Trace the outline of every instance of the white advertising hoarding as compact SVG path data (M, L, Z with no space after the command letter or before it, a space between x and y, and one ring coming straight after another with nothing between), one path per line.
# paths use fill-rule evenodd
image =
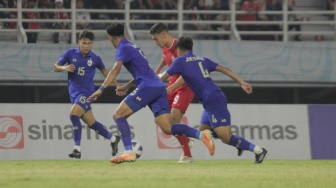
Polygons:
M70 104L0 104L0 160L34 160L69 159L68 154L73 150L72 127L69 117ZM308 121L307 112L307 105L249 105L231 104L229 107L232 118L232 130L234 134L238 134L244 137L251 142L261 146L267 148L269 152L269 159L311 159ZM160 131L155 124L153 116L148 108L144 108L129 118L129 123L131 127L132 138L142 144L144 151L140 159L145 160L168 159L178 159L182 152L176 139L172 136L167 136ZM85 126L83 126L81 150L82 150L82 159L93 160L108 160L111 158L109 142ZM216 151L214 156L210 156L205 146L199 141L195 139L195 144L192 149L192 153L195 159L245 159L254 160L254 155L250 152L246 151L242 157L237 157L237 152L235 148L224 144L216 140ZM112 115L119 104L92 104L93 110L96 119L106 126L108 130L118 134L116 123L112 120ZM197 127L203 109L200 104L192 104L187 111L183 120L184 123ZM124 151L121 142L119 146L120 152Z

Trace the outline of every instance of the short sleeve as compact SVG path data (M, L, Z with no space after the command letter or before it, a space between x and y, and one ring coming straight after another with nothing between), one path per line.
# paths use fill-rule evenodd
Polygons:
M102 57L97 56L97 64L96 69L97 67L100 71L101 70L105 69L105 66L101 58Z
M166 71L169 75L179 74L181 73L183 69L182 70L183 66L182 68L183 64L183 61L182 63L183 58L179 57L178 58L174 60L172 64Z
M215 62L208 58L205 58L206 63L207 61L208 67L210 72L216 71L217 65L218 67L218 63Z
M64 64L69 63L69 58L71 51L71 49L69 49L65 51L57 61L59 64L63 66Z

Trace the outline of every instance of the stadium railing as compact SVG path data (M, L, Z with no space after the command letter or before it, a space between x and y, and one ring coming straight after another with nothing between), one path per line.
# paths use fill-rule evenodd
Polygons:
M89 9L77 10L75 7L75 1L71 1L71 9L65 9L64 11L69 13L71 18L69 19L26 19L22 17L22 12L54 12L58 9L30 9L22 8L22 0L17 0L17 8L4 8L0 11L9 12L17 12L17 19L0 19L0 22L17 22L17 29L0 29L0 34L7 33L16 33L18 43L27 43L26 32L43 32L47 33L62 32L71 33L71 43L76 44L76 33L80 32L76 28L76 12L103 13L115 13L124 14L124 20L90 20L89 23L98 23L102 24L118 22L124 23L127 29L127 33L131 40L135 40L135 36L148 35L148 29L133 29L131 25L136 24L153 24L159 22L164 22L168 24L177 24L177 30L172 30L170 31L178 36L185 34L194 35L200 34L213 35L229 35L231 40L241 40L241 35L282 35L282 41L286 43L289 39L289 36L298 34L305 35L326 35L331 36L335 41L336 25L336 19L327 21L319 20L307 20L290 21L287 19L289 15L336 15L336 9L333 11L320 10L316 11L309 10L299 11L298 10L288 11L288 0L283 1L283 11L260 11L259 14L274 15L282 15L282 21L240 21L236 20L236 15L242 14L246 14L246 12L236 10L236 5L234 0L230 0L230 10L226 11L200 10L183 10L183 0L178 0L178 6L177 10L150 10L130 9L130 0L125 0L125 5L123 10L99 9ZM22 23L27 22L49 23L54 22L66 22L71 24L71 29L23 29ZM238 31L237 26L242 24L255 25L282 25L282 31ZM332 30L325 31L319 30L318 32L314 31L288 31L289 25L295 25L293 24L308 25L312 25L316 27L322 24L327 24L334 27ZM223 21L209 20L191 20L185 19L185 15L190 15L193 14L206 14L210 15L215 14L225 14L230 15L230 20ZM224 24L230 26L228 30L188 30L184 29L187 24ZM176 20L165 20L131 19L131 14L138 14L159 14L175 14L177 18ZM95 33L105 33L104 29L97 29Z

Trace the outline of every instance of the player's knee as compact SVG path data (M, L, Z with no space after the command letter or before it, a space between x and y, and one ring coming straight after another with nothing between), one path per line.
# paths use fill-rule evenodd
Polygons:
M225 135L218 135L221 141L226 144L229 144L230 136L223 134Z
M171 135L171 126L160 126L159 124L161 130L163 130L161 131L167 135Z

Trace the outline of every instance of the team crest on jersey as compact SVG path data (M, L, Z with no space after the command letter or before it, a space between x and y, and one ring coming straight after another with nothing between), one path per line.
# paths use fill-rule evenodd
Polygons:
M73 58L73 62L77 62L77 59Z
M93 63L91 58L87 61L87 65L89 66L93 65L91 64Z

